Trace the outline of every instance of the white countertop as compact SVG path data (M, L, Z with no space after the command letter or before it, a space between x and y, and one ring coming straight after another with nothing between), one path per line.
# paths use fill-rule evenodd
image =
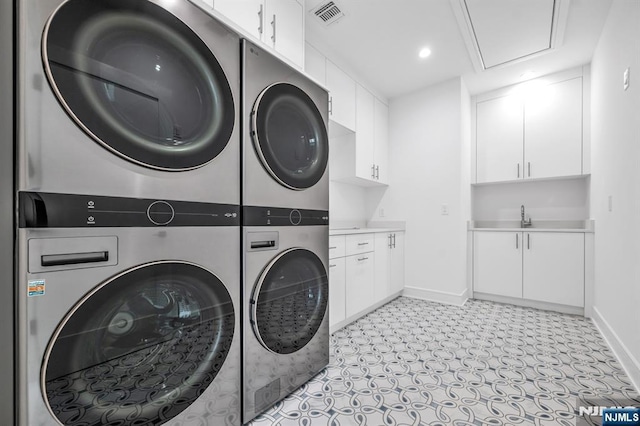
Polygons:
M355 234L376 233L399 232L404 232L405 230L399 227L395 227L391 228L338 228L329 230L329 236L336 235L348 235Z
M534 221L531 227L522 228L519 221L468 221L468 230L474 231L511 232L515 232L522 231L535 233L536 232L563 232L586 233L594 233L594 220L541 220L539 221Z

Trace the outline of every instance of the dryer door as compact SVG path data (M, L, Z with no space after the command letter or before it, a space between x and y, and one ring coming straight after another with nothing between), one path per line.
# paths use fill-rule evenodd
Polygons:
M279 83L270 86L263 91L256 101L252 111L251 132L256 150L264 166L274 179L284 186L296 190L301 190L314 186L322 177L328 164L328 139L326 126L318 109L312 99L298 87L287 83Z
M261 275L255 287L251 302L252 310L252 323L255 335L264 347L277 354L290 354L304 347L313 338L320 326L327 310L328 294L328 282L326 270L320 259L313 253L305 249L293 248L280 254L270 262Z
M235 318L231 298L223 283L212 273L195 264L166 261L142 265L124 272L103 283L87 295L70 311L56 330L46 350L42 371L42 383L45 400L53 415L64 425L135 424L161 424L176 416L194 402L213 381L223 365L233 340Z
M115 153L136 163L163 170L184 170L200 167L215 158L227 145L234 126L235 110L232 92L221 66L206 45L187 25L163 8L145 0L103 0L99 1L67 0L51 15L43 34L42 49L43 61L49 82L59 101L73 120L92 138Z

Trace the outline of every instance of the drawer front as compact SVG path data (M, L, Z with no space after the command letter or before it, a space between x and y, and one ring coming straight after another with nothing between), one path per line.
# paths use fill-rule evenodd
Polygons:
M357 234L353 235L346 235L346 254L347 256L374 251L374 234Z
M345 239L345 235L337 235L329 237L329 258L332 259L340 257L344 257L346 252Z

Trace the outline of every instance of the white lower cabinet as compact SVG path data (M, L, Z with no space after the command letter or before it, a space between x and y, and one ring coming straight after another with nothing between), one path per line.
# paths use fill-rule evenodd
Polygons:
M584 307L585 260L585 233L551 232L490 232L474 232L473 263L473 282L474 292L503 296L576 307Z
M346 257L346 316L349 317L365 309L375 303L374 296L374 252L359 254Z
M329 316L330 324L336 324L346 319L346 278L345 257L330 259L329 264Z
M474 236L474 252L473 275L474 291L518 298L522 297L522 232L476 232Z
M541 233L525 233L523 272L523 298L572 306L584 306L585 263L584 258L584 233Z
M329 243L329 316L331 328L341 326L356 319L371 310L386 299L401 292L404 286L404 232L380 232L330 236Z

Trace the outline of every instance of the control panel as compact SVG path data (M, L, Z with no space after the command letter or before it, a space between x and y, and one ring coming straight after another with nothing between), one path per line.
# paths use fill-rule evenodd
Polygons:
M293 209L289 208L269 207L243 206L243 226L304 226L325 225L329 225L329 212L321 210Z

